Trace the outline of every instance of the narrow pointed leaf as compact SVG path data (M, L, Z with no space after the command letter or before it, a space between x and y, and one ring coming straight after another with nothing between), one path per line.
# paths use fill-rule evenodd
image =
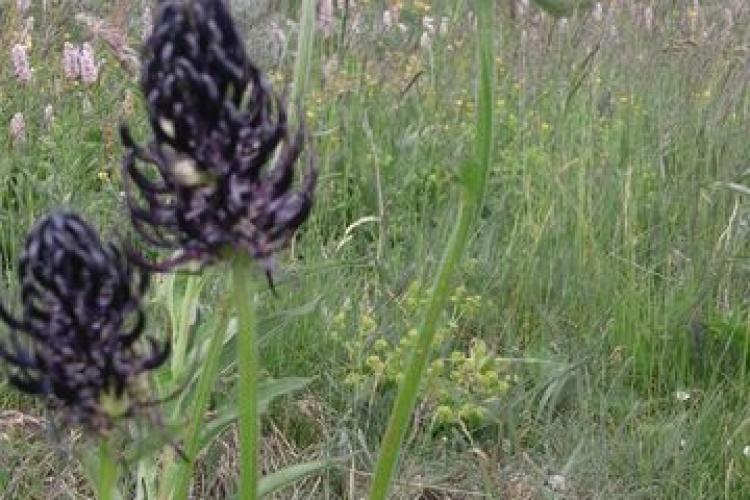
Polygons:
M310 475L321 471L330 465L330 461L326 460L320 460L300 464L296 464L273 473L262 477L259 483L258 490L259 496L263 496L275 492L300 480Z
M278 397L300 389L306 386L312 380L308 378L296 377L289 377L278 379L272 379L261 382L258 389L258 403L259 413L263 414L274 399ZM209 445L212 441L237 419L237 410L233 404L219 412L219 416L205 425L200 440L200 450Z

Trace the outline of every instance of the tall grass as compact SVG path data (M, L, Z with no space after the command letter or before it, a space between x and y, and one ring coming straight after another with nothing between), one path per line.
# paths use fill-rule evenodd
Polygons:
M748 378L750 339L748 332L747 202L750 104L745 69L750 20L746 7L726 23L722 3L692 13L692 4L654 3L655 30L648 30L624 8L598 23L582 10L563 27L549 19L497 17L493 124L496 129L485 200L458 280L471 293L483 297L477 314L458 320L456 338L437 347L436 356L466 350L474 339L483 338L491 351L511 360L512 386L478 426L433 426L434 404L427 398L417 405L392 496L397 499L457 490L499 496L521 487L552 495L551 475L565 477L565 494L599 498L742 498L750 486ZM313 218L297 242L295 262L282 263L278 300L259 301L258 326L263 374L317 377L304 396L274 407L263 421L261 464L270 471L299 457L344 456L341 466L278 497L344 498L365 496L396 388L381 382L372 390L347 385L347 345L364 327L358 311L369 310L377 325L358 349L366 359L378 338L397 343L404 334L403 304L410 284L430 282L455 218L455 181L474 134L475 41L467 2L432 2L429 16L449 18L447 35L435 37L429 50L418 47L423 11L407 1L401 18L411 31L372 32L383 13L365 8L347 13L347 30L358 14L361 29L315 43L302 109L312 134L322 179ZM120 219L117 142L111 139L125 93L135 91L100 43L102 81L91 89L63 82L57 60L66 31L73 40L86 36L70 17L71 6L50 5L44 14L36 4L31 58L36 80L29 88L15 84L9 65L0 67L0 123L4 127L16 110L26 113L29 141L13 148L6 133L0 133L0 247L9 288L14 288L12 258L29 223L52 205L71 204L108 227ZM60 488L76 490L75 472L56 473L55 459L27 429L9 427L0 466L8 475L6 494L22 499ZM202 457L195 493L209 498L237 483L231 434ZM21 22L4 9L1 15L0 48L11 47ZM3 407L37 411L8 391L2 392ZM40 120L47 101L55 107L56 122L48 129ZM345 338L330 336L338 313L342 313ZM94 114L82 113L83 99L90 100ZM273 73L291 74L287 60ZM136 45L134 18L130 41Z

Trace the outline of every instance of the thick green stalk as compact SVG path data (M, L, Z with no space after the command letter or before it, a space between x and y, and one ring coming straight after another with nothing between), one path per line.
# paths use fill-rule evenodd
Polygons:
M493 92L495 67L494 52L493 2L489 0L476 0L476 8L478 19L478 51L479 73L477 92L477 115L475 151L476 163L465 166L464 170L468 170L464 177L468 179L475 179L475 183L467 182L465 197L471 198L470 202L477 210L481 207L485 194L486 186L492 160L493 142Z
M184 451L190 461L180 461L176 473L168 475L167 485L172 482L168 479L176 476L174 486L174 494L171 498L180 499L187 499L190 483L195 461L199 452L200 434L210 395L218 374L220 358L228 324L228 315L222 309L219 313L217 328L210 339L208 349L197 384L189 425L185 440L185 447ZM160 496L161 500L166 500L169 491L163 490Z
M478 91L478 107L475 161L466 165L461 172L463 189L457 222L439 267L428 304L418 331L418 339L398 391L385 434L382 440L369 500L385 500L389 494L393 477L397 467L402 443L416 403L422 378L428 362L438 322L450 292L450 285L456 268L467 245L472 227L482 202L491 159L492 143L492 75L493 69L492 0L476 0L479 24L478 47L480 67Z
M238 392L237 396L240 448L240 491L239 498L243 500L256 500L259 479L258 462L259 445L258 393L258 374L259 358L254 300L254 288L252 280L252 262L250 256L243 252L239 252L234 258L232 278L233 282L233 297L238 320L237 343L238 379Z
M439 317L450 291L450 282L467 242L473 218L473 210L462 202L460 206L459 221L451 237L436 278L424 318L418 330L418 340L399 388L397 396L381 446L370 495L370 500L387 499L393 475L396 469L402 443L412 413L416 403L421 380L427 364Z
M116 461L114 457L107 437L101 438L99 450L99 464L97 492L99 500L115 500L117 478L118 474Z

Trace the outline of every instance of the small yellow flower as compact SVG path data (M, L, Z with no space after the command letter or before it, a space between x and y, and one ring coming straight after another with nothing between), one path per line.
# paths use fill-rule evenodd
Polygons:
M354 386L361 384L363 378L360 374L356 373L349 373L344 379L344 383L345 385Z
M387 341L381 338L382 339L378 339L374 342L373 347L375 351L383 351L387 349L389 345Z
M435 371L440 372L444 369L444 361L441 359L436 359L431 363L430 368Z
M371 315L365 313L361 315L360 321L361 327L363 331L368 332L374 330L377 324Z
M332 327L336 329L340 329L344 327L345 326L346 316L344 311L339 311L332 319Z
M481 419L485 417L487 413L485 409L475 404L470 403L466 403L459 409L459 417L463 420L468 420Z
M478 382L482 385L483 389L487 390L491 388L497 384L499 380L499 376L497 372L491 371L486 371L488 372L481 373L477 376Z
M368 357L365 364L374 374L378 375L382 375L385 369L385 365L379 356L373 355Z
M414 7L419 11L421 11L425 13L429 12L431 9L431 5L428 3L420 0L416 0L414 3Z
M443 423L450 423L455 421L455 414L449 406L445 405L441 405L436 408L435 413L435 417L438 422Z
M509 382L506 380L502 380L497 383L496 387L496 391L501 394L505 394L509 390L510 386Z
M98 179L102 182L107 182L110 180L110 176L108 172L104 170L100 170L97 174Z

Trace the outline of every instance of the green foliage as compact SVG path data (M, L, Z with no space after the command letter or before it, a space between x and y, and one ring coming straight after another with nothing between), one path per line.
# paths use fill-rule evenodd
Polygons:
M594 0L533 0L533 3L549 14L557 18L569 16L573 14L578 10L584 10L589 8L594 4Z
M258 487L258 494L262 496L270 494L282 489L295 483L307 476L319 472L331 464L326 461L314 461L312 462L300 463L288 467L265 476L260 481Z
M423 410L438 426L460 424L473 428L486 425L495 419L497 409L503 402L503 397L517 379L510 363L488 347L483 339L474 337L471 331L482 308L487 306L480 295L471 295L463 284L451 293L444 323L435 336L434 354L426 370L421 391ZM364 304L358 306L346 305L332 316L326 333L346 354L345 360L339 367L344 383L351 389L353 398L360 397L367 401L372 391L385 392L392 390L402 380L404 367L417 341L417 321L429 296L420 281L413 281L395 306L399 313L389 324L377 320L372 309Z
M655 2L653 31L628 8L608 11L616 2L604 2L607 21L598 25L583 9L566 26L545 15L535 24L506 15L507 2L498 2L492 120L495 131L483 209L441 323L418 414L407 438L396 497L440 496L415 484L510 496L519 476L538 497L563 496L547 487L550 473L566 476L569 497L626 498L744 498L750 486L747 385L750 273L747 264L748 171L750 105L744 59L750 30L747 9L727 24L723 5ZM262 381L313 379L302 391L268 408L263 420L269 470L330 456L348 458L317 472L322 478L293 486L302 498L364 497L388 407L442 249L456 218L458 182L475 163L476 70L474 22L465 2L404 2L400 18L409 30L376 31L383 17L377 2L359 2L346 19L337 11L334 37L316 37L302 109L322 176L312 219L295 243L295 259L280 258L276 300L264 291L258 314ZM21 38L22 22L11 7L0 9L0 42L8 63L0 66L0 253L6 298L15 295L15 255L29 224L52 206L72 206L111 232L130 233L122 208L117 123L125 117L144 138L143 107L134 84L98 37L92 37L74 20L81 2L32 2L31 60L34 83L20 86L6 52ZM172 336L179 356L158 375L158 394L165 397L184 383L188 390L159 407L167 452L156 460L164 466L177 458L167 442L182 444L199 370L221 310L213 305L225 290L221 277L196 284L182 275L169 283L156 276L148 332L161 338ZM79 468L45 432L0 415L0 481L8 498L46 498L59 492L89 499ZM194 484L199 492L235 491L232 424L226 426L198 459ZM231 322L220 355L217 386L208 399L209 417L200 430L205 433L234 418L222 413L236 381L236 327ZM91 87L63 79L59 54L66 39L76 43L92 38L101 65L101 80ZM143 494L134 477L160 479L153 461L135 463L153 450L143 441L127 451L129 476L120 484L127 499ZM448 19L448 33L435 36L429 50L418 48L424 15ZM40 407L0 385L1 409L41 415ZM288 55L270 68L272 83L281 90L291 84L292 60ZM25 113L27 143L12 146L6 127L15 112ZM140 43L139 21L132 11L124 27L130 47ZM289 8L284 14L296 19L300 2L272 2ZM45 105L53 105L55 122L44 124ZM287 55L297 46L294 32L288 32ZM479 474L498 484L478 487ZM634 2L636 14L650 3ZM291 498L291 487L274 498Z

